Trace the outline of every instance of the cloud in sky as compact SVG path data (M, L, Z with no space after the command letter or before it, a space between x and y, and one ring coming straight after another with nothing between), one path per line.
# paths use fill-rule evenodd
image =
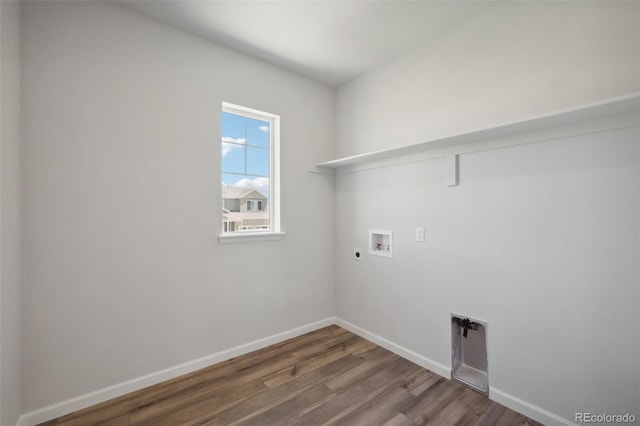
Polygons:
M246 141L245 138L240 138L222 137L222 157L225 157L228 153L234 149L242 148L241 145L244 145Z
M256 189L266 196L270 195L269 194L269 177L257 177L252 179L248 178L242 178L232 185L236 186Z
M270 130L269 126L263 125L264 126L259 126L258 129L263 132L265 133L269 133L269 128Z

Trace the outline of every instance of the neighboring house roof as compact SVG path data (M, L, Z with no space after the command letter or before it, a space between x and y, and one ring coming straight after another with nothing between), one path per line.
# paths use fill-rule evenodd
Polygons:
M257 190L253 188L240 187L234 186L222 186L222 199L242 199L251 197L252 198L258 198L267 199L267 197Z

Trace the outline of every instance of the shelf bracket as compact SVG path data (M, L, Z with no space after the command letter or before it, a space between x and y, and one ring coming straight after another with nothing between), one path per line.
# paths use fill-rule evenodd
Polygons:
M449 155L450 156L445 157L445 182L447 186L459 186L459 154Z
M334 176L335 174L335 169L323 169L319 167L316 167L318 166L307 169L307 173L312 174L322 175L329 176Z

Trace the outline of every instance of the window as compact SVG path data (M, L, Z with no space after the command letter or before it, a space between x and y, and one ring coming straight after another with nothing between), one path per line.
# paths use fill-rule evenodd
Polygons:
M262 201L260 200L251 200L247 201L247 211L262 211Z
M222 208L221 241L226 237L234 237L273 234L280 234L278 193L279 189L279 160L278 156L279 140L279 116L236 105L222 103L221 128L221 158Z

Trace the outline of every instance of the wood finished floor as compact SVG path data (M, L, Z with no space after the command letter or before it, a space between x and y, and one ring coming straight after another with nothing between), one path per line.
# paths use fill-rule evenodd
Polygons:
M123 396L42 424L47 425L244 425L268 426L277 425L375 425L398 426L436 425L540 425L534 421L455 383L451 382L337 326L330 326L298 337Z

